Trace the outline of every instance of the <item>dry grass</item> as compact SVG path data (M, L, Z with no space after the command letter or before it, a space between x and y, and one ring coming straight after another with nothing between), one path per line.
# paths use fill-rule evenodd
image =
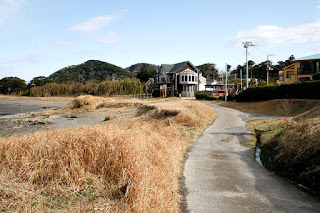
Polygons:
M262 131L263 133L261 136L261 142L264 143L273 139L275 135L282 131L283 129L284 124L287 122L287 119L283 118L278 118L280 119L274 119L260 120L256 120L248 121L246 125L247 128L254 132L257 130Z
M319 154L315 156L320 156L320 123L307 120L302 122L296 122L292 121L285 123L284 128L284 134L281 134L278 140L279 142L279 149L283 151L276 156L276 159L280 159L283 156L290 155L294 155L295 160L303 159L308 158L316 153Z
M262 152L261 156L264 163L267 167L292 180L308 187L315 192L320 193L320 184L319 180L320 168L320 125L319 106L307 112L292 118L286 118L271 120L250 121L248 125L251 130L257 129L262 131L261 138L262 145L261 148Z
M98 108L96 107L100 105L104 102L108 100L105 98L97 97L89 95L82 95L84 96L79 96L77 97L67 106L64 108L68 108L72 110L76 109L87 110L92 110Z
M275 100L256 102L229 102L225 105L226 104L222 101L214 101L210 103L212 103L236 109L243 111L251 112L268 114L272 115L295 116L312 109L320 104L320 100L302 99L277 99Z
M179 100L170 100L170 101L154 103L147 101L134 104L144 109L139 120L127 123L89 126L79 128L38 132L21 137L0 138L0 210L4 211L27 212L57 212L61 211L78 212L179 212L179 204L181 200L179 180L181 173L184 155L191 142L208 124L212 122L215 116L211 107L195 102ZM88 97L76 99L72 106L79 106L91 110L100 105L104 100ZM126 190L122 191L130 179L131 182ZM133 106L133 101L122 101ZM168 125L167 118L171 120L171 126Z
M305 119L316 118L314 119L320 118L320 106L316 107L308 111L294 117L293 119L296 121L307 120Z
M111 115L107 115L104 120L106 121L115 119L115 116Z
M306 186L316 193L320 194L320 184L319 180L320 168L320 122L312 119L298 122L291 120L285 123L282 130L271 139L265 142L262 147L262 155L265 159L264 160L272 169L298 183Z

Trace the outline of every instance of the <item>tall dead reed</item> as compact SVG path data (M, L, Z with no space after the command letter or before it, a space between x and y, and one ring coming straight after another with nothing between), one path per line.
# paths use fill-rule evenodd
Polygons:
M55 96L81 95L85 94L90 95L101 95L105 96L114 95L119 95L138 94L143 93L143 83L140 82L139 79L132 79L128 78L124 79L112 81L105 81L98 83L91 82L87 83L72 83L66 84L48 83L42 86L37 86L30 88L30 96L42 97Z

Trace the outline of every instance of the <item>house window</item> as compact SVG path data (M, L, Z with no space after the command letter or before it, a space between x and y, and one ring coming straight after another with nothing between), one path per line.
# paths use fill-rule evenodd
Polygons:
M191 76L189 76L189 81L191 81Z
M287 78L291 78L291 74L287 74Z
M316 73L317 67L316 68L317 64L316 66L317 61L302 61L304 62L300 62L300 72L297 73L306 74L311 74Z
M192 82L195 82L195 76L192 76Z

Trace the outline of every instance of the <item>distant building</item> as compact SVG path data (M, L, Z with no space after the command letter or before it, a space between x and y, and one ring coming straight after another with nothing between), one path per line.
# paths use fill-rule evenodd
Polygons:
M179 63L175 64L162 64L159 70L157 70L155 77L155 84L160 90L161 96L165 97L168 96L168 93L173 94L173 90L178 90L182 97L193 97L197 91L204 90L206 83L206 78L202 76L202 73L189 61Z
M293 60L294 63L282 69L279 73L279 84L290 84L296 82L303 82L307 81L312 80L313 74L317 73L315 72L320 72L320 53L313 55Z

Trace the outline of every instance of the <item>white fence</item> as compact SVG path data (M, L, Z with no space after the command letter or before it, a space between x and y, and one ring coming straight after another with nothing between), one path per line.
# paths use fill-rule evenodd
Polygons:
M110 95L110 97L122 98L127 99L135 98L140 99L145 99L152 98L152 93L148 93L150 94L141 94L125 95Z

